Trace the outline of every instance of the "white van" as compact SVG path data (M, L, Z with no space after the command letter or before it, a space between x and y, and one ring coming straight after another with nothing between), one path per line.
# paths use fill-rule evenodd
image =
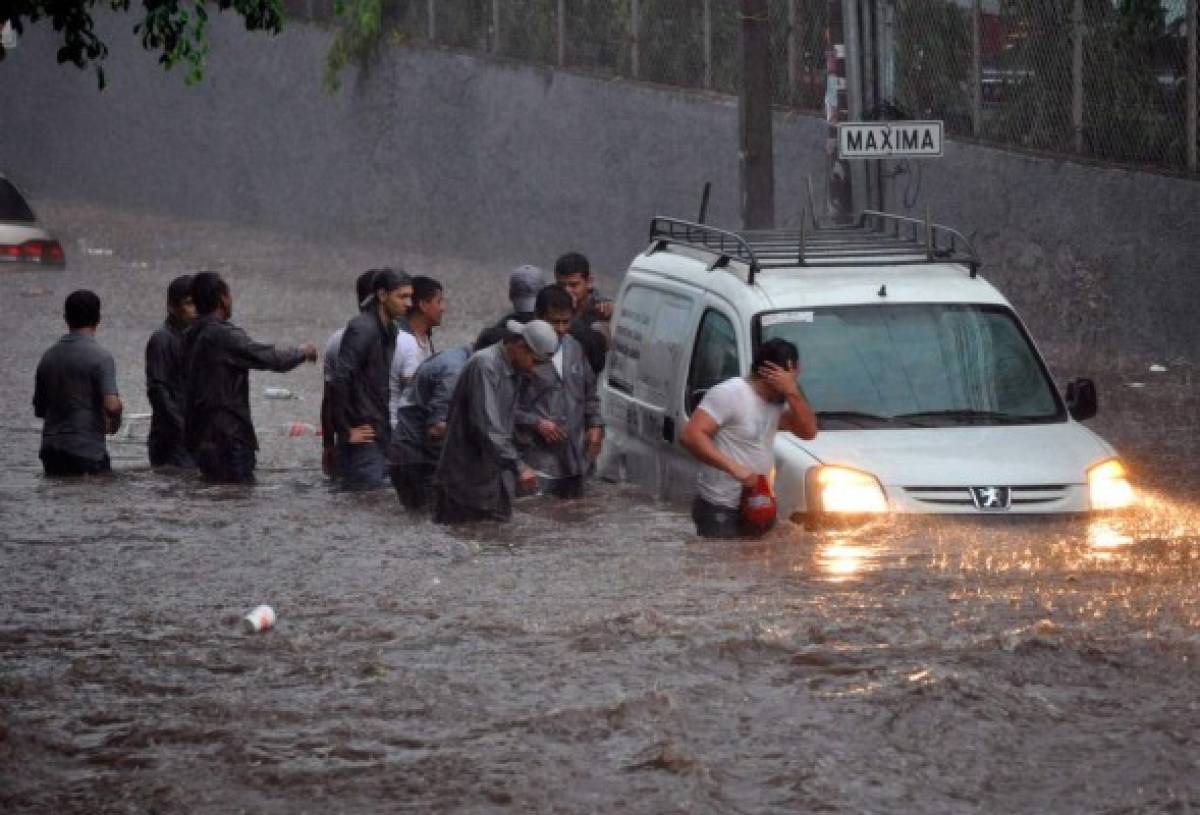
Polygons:
M736 233L671 218L654 218L648 248L633 261L618 291L608 362L599 386L608 432L599 472L605 478L639 482L664 499L691 497L698 464L679 443L680 432L707 389L728 378L747 374L756 344L777 336L795 343L801 354L800 386L819 417L820 433L810 442L781 431L775 443L774 484L782 517L813 519L845 513L1075 513L1122 508L1133 501L1133 490L1112 447L1080 423L1097 412L1093 382L1075 379L1061 396L1042 358L1008 301L978 273L979 259L960 233L929 221L867 211L851 226Z

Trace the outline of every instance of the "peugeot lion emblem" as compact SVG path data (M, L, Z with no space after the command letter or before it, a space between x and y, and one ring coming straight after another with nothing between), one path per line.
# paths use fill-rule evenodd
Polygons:
M1007 487L972 487L971 492L976 508L982 511L1001 511L1009 509L1011 505L1011 490Z

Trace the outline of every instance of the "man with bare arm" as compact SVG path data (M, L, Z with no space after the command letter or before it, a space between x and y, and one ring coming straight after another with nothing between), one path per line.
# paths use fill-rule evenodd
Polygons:
M754 356L749 376L728 379L709 390L682 431L680 443L703 464L697 479L697 492L692 511L698 534L704 537L753 537L765 533L766 528L751 528L741 519L739 510L743 490L753 490L761 476L768 476L774 465L773 445L776 431L782 429L805 439L816 438L817 418L798 386L799 356L796 347L786 340L772 339L763 343Z

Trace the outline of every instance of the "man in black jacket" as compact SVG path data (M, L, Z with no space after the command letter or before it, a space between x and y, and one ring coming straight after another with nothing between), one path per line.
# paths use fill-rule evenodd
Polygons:
M255 342L240 328L231 323L233 300L229 287L217 272L200 272L192 278L191 295L199 317L184 336L185 385L185 442L188 450L204 476L211 481L230 483L253 483L258 446L249 406L249 369L261 369L282 372L291 370L305 361L315 362L318 354L314 345L280 349L270 345Z
M348 323L340 344L339 355L330 384L333 394L333 418L336 431L345 441L339 448L339 469L343 486L354 491L383 487L387 469L386 452L390 441L391 423L388 412L389 398L389 376L396 347L397 329L396 321L407 312L411 304L413 287L411 278L406 273L383 269L376 273L372 282L374 303Z
M146 393L152 409L152 415L148 441L148 454L151 466L191 467L193 463L184 445L183 416L184 377L183 348L184 331L194 321L196 314L190 295L191 275L183 275L170 282L167 293L167 318L159 329L152 334L145 349Z
M613 305L611 301L601 297L595 290L588 258L577 252L568 252L557 259L554 270L555 282L571 293L575 306L575 312L569 332L581 345L595 374L599 376L605 364L608 347L607 326L613 312Z

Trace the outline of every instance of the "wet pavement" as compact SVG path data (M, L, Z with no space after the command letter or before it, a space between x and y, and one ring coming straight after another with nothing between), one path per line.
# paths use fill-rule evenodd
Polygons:
M105 301L99 341L115 354L127 414L147 413L140 363L145 341L161 317L166 282L176 274L208 267L226 272L235 294L235 319L257 339L320 343L351 315L353 279L364 268L389 262L442 278L451 304L441 345L466 340L503 308L507 266L407 257L398 246L312 243L296 236L50 202L38 210L64 236L70 271L0 275L0 460L0 598L0 811L93 813L500 812L1188 812L1200 806L1200 539L1194 369L1187 360L1110 359L1100 368L1064 363L1069 351L1049 349L1062 378L1092 373L1100 382L1102 412L1094 426L1125 453L1147 490L1138 509L1125 518L1002 522L909 520L845 533L813 533L784 523L766 542L698 542L684 508L657 504L628 487L595 483L583 502L525 499L512 523L446 530L401 512L392 493L358 496L331 492L319 471L319 367L252 377L253 407L262 443L259 484L251 488L206 486L190 476L151 473L145 462L143 419L109 444L117 472L112 478L56 482L41 478L30 398L36 360L61 332L61 299L75 287L93 287ZM264 601L280 613L274 631L246 636L238 618ZM265 401L266 387L289 387L298 399Z

